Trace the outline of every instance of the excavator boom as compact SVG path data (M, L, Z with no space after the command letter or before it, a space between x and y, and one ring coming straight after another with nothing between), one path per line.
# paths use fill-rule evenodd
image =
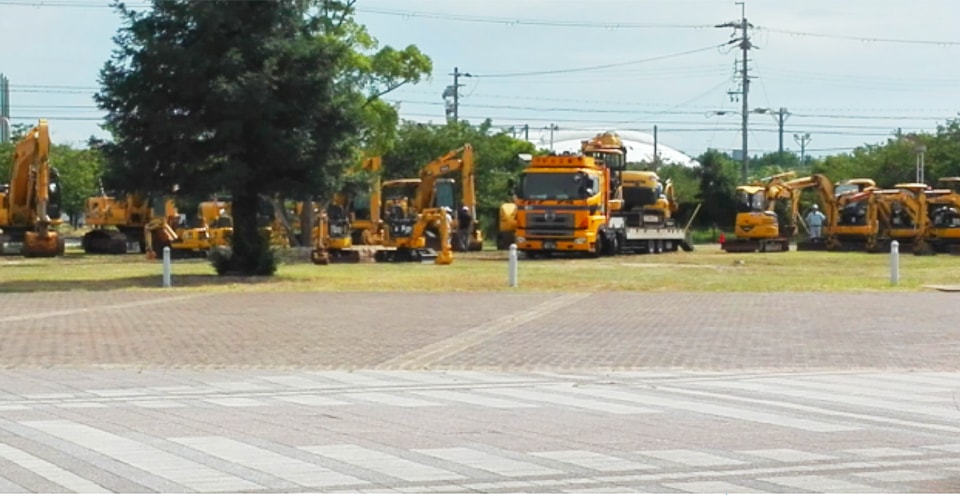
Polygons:
M9 187L5 194L0 194L0 229L6 232L0 240L0 247L4 240L23 241L22 254L31 257L49 257L62 255L64 251L64 242L51 227L59 223L59 205L53 208L54 218L50 218L50 198L52 193L59 195L59 182L56 175L50 164L49 156L51 145L47 119L40 119L37 126L33 127L15 146Z

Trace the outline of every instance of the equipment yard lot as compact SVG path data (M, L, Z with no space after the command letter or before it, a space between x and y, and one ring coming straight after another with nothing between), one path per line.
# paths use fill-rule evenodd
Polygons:
M715 245L699 245L694 252L681 252L652 255L629 255L596 259L519 259L519 291L732 291L736 292L797 291L924 291L924 286L960 284L960 257L947 255L922 257L906 254L900 255L900 283L895 288L890 285L889 255L848 252L725 253ZM242 279L216 276L206 260L173 260L173 290L234 291L428 291L448 292L507 290L507 253L503 251L485 251L478 253L457 253L451 266L367 263L321 266L290 256L272 279ZM138 255L112 256L71 255L60 259L25 259L14 257L0 257L0 292L75 290L160 289L162 266L159 261L148 261Z

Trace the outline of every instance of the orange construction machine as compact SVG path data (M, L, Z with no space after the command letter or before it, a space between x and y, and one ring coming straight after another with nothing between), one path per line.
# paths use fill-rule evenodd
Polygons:
M0 254L5 243L22 243L21 254L28 257L51 257L63 255L65 248L64 240L55 230L60 223L60 187L58 172L51 166L49 156L51 145L47 119L42 119L14 147L13 164L9 184L0 187Z

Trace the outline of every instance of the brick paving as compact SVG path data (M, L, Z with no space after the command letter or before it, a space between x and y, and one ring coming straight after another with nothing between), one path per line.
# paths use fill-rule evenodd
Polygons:
M954 321L958 295L938 292L898 294L767 293L617 293L579 294L497 293L206 293L175 291L21 293L0 295L0 366L9 367L89 366L110 367L202 367L355 369L359 368L414 369L468 368L502 370L624 369L667 368L716 370L763 369L909 369L956 370L960 353L960 333Z
M785 293L767 294L612 293L592 294L483 293L211 293L171 291L26 293L0 294L0 451L0 492L323 492L788 492L956 492L960 487L960 414L958 410L960 337L954 319L957 295L948 293L872 294Z

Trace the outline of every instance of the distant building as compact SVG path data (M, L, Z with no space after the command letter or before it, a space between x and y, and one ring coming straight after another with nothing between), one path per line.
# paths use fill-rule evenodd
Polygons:
M552 150L558 153L569 152L579 152L582 141L592 138L599 133L611 130L617 133L620 137L627 149L627 163L636 163L641 162L654 163L654 140L652 135L643 132L624 130L624 131L613 129L579 130L573 131L555 130L552 134ZM699 162L682 152L664 145L661 140L657 145L657 151L659 155L661 164L682 165L688 167L699 167ZM532 131L529 141L540 149L551 150L551 131L542 129L536 137Z

